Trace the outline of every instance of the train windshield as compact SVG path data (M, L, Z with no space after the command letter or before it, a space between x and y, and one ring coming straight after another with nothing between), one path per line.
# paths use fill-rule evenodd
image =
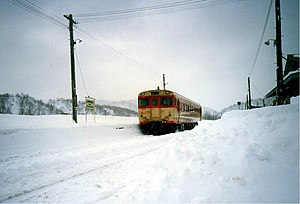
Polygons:
M152 106L157 106L158 104L158 99L157 98L153 98L152 101Z
M173 104L173 98L167 97L169 98L161 98L161 105L164 106L172 106Z
M139 99L139 107L142 107L149 106L149 99Z

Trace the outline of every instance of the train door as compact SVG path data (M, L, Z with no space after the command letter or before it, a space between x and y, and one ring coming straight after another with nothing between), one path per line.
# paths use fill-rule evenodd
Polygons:
M174 119L177 119L176 122L177 123L179 124L180 120L180 104L181 106L180 100L175 98L176 102L176 107L175 105L176 109L176 112L175 110L176 115L174 115Z
M161 115L159 103L159 98L157 97L152 97L150 101L151 102L151 106L150 113L152 120L156 121L160 121L161 119Z

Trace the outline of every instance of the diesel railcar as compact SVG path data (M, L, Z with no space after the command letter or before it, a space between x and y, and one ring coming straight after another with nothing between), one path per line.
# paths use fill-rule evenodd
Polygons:
M150 90L139 93L138 98L138 108L139 126L141 130L144 134L150 134L159 135L167 133L174 132L177 130L181 131L191 129L195 127L202 118L202 109L201 105L175 92L168 90L163 89L163 90L158 89L156 90Z

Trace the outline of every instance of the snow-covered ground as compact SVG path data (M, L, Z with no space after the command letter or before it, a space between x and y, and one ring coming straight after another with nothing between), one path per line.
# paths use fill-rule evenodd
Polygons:
M79 124L74 124L71 120L71 116L32 116L0 115L0 202L38 202L71 203L78 202L125 203L145 203L186 202L190 203L213 202L299 202L299 104L244 111L233 111L224 114L220 120L214 121L201 121L194 130L159 136L147 136L140 133L137 126L138 118L133 118L102 116L98 116L94 124L91 115L88 123L84 123L84 116L79 116Z

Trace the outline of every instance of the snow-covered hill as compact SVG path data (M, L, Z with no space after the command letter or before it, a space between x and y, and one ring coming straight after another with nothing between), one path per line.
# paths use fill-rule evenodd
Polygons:
M63 114L64 112L60 109L52 105L41 100L38 100L26 94L20 93L22 94L16 94L14 95L6 93L7 94L0 94L0 114L9 114L30 115L44 115L59 114Z
M202 115L203 113L202 119L207 120L215 120L220 118L221 116L221 114L214 110L210 108L204 107L203 106L203 110Z
M124 100L116 101L100 100L96 100L97 104L104 105L108 105L120 107L136 111L138 111L137 100L138 99L132 99L130 100Z
M0 114L8 114L31 115L43 115L66 114L72 114L72 103L71 99L57 98L59 99L51 99L46 102L42 101L43 100L38 100L26 94L20 93L22 94L14 94L16 95L8 94L0 94ZM121 107L114 105L114 103L110 104L110 103L102 105L96 104L96 114L101 115L126 116L136 116L137 112L132 109L125 108L125 106ZM85 107L83 101L78 101L77 110L78 114L85 114Z
M273 203L284 202L299 202L299 104L274 107L269 107L258 109L226 112L219 121L201 121L197 127L192 130L160 136L142 135L137 128L138 119L134 117L97 116L96 123L91 121L84 123L84 116L79 116L79 124L72 123L71 116L36 116L0 115L0 202L77 203L89 202L98 203L185 203L230 202L241 203L248 202L252 203L263 202Z

